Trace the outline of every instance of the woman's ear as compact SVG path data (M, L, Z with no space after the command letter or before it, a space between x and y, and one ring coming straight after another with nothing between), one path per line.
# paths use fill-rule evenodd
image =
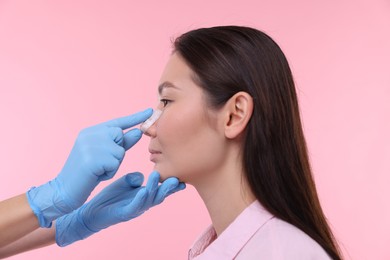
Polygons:
M226 113L227 116L224 127L225 127L225 136L229 139L235 138L245 131L244 130L248 123L252 115L253 111L253 100L251 96L246 92L240 92L237 93L230 98L225 105Z

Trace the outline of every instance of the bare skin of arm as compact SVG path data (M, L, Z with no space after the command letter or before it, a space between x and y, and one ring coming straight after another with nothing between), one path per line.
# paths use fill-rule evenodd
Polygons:
M39 228L39 223L30 206L29 205L27 198L25 194L19 195L1 202L0 203L0 248L1 248L17 240L26 235Z
M13 255L33 249L49 245L55 243L55 230L53 227L49 229L43 229L39 227L39 223L30 206L25 193L6 200L1 202L0 203L0 258L4 258Z
M55 228L54 222L52 228L39 228L23 237L16 241L5 246L0 248L0 259L6 258L15 255L28 251L47 246L51 245L55 243Z

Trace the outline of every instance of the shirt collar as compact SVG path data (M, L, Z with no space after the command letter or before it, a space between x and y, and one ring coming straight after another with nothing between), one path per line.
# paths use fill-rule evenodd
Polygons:
M269 220L274 217L256 200L243 211L221 234L218 238L213 227L211 226L199 237L189 251L189 259L192 259L196 257L196 259L233 259L256 232Z

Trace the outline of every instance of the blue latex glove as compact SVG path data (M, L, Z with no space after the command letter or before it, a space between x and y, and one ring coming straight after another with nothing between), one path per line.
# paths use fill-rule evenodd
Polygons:
M126 151L136 143L142 136L142 132L138 129L134 129L124 133L123 130L134 126L146 120L152 113L152 109L147 110L129 116L116 119L94 126L82 130L78 136L70 154L63 168L57 177L53 180L45 184L38 187L34 187L27 192L27 197L30 205L38 220L41 227L50 227L52 221L59 217L71 212L81 206L87 199L92 191L101 181L109 179L113 177L117 171L124 157Z
M108 186L104 189L89 202L73 212L60 218L56 222L56 243L60 246L66 246L76 241L84 239L97 232L108 227L137 217L150 208L161 203L165 198L173 193L185 188L185 183L179 183L177 178L172 177L165 180L160 186L158 185L160 176L157 172L153 172L149 177L146 187L141 186L144 178L141 173L132 173L124 176Z

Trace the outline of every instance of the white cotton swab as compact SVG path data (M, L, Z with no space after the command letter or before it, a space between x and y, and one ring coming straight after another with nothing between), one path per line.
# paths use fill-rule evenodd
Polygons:
M150 118L148 119L140 125L140 130L144 133L157 121L160 116L161 116L162 112L161 110L154 110L154 111Z

